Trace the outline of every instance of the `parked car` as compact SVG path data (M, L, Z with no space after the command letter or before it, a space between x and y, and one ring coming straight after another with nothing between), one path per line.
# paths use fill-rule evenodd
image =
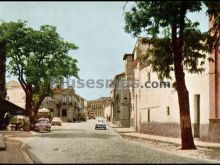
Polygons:
M48 118L41 118L39 119L38 119L37 123L35 125L35 129L37 132L44 131L50 132L51 128L51 125Z
M54 125L56 125L61 126L62 124L62 119L59 117L53 117L51 124Z
M106 130L106 122L102 119L98 119L95 126L95 129L100 128L102 128Z

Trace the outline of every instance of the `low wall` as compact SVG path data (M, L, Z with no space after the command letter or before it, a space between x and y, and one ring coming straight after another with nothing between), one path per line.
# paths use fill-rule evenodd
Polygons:
M154 135L164 136L169 137L179 138L180 136L180 127L179 123L166 123L152 122L148 122L146 123L142 123L140 126L140 133L144 133ZM204 141L210 141L209 132L209 125L207 124L200 124L200 139ZM192 125L192 129L193 131L193 127Z
M209 130L209 135L208 139L209 138L208 140L214 142L220 142L220 119L210 119Z
M173 137L180 137L180 127L178 123L166 123L152 122L148 122L146 123L142 123L140 126L140 133L144 133L148 134L164 136Z

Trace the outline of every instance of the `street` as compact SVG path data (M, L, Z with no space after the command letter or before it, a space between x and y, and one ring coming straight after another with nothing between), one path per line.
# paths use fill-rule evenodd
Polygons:
M133 164L145 163L166 164L187 164L220 163L220 57L220 3L212 1L182 1L177 2L167 1L95 2L56 2L52 3L44 2L8 2L0 3L1 12L0 35L0 164L44 164L48 163L95 164L102 163L116 164L120 163Z
M30 139L26 141L27 145L28 152L31 158L37 163L210 163L205 161L192 159L178 156L155 150L147 147L141 144L139 144L122 139L120 135L107 125L107 130L95 130L95 124L96 120L89 120L89 121L78 123L65 123L61 126L52 126L51 132L47 133L38 133L39 136L28 137Z

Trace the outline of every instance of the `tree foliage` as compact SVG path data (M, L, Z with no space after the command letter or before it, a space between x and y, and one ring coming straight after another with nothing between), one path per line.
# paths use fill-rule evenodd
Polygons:
M182 1L175 2L171 1L162 2L158 1L153 2L149 1L147 2L137 2L135 7L133 7L131 11L126 13L125 18L126 25L125 26L125 32L131 33L135 36L145 33L146 35L145 41L151 44L152 46L142 57L142 62L147 63L152 66L153 71L157 72L160 79L166 78L171 79L170 72L174 70L174 58L172 47L172 34L171 29L174 21L178 30L177 35L179 41L182 40L182 49L180 46L179 48L182 52L183 59L182 60L182 64L185 70L191 73L201 73L204 69L205 60L208 58L207 53L209 50L208 43L207 45L208 32L201 32L199 28L199 22L193 22L185 16L184 24L184 28L182 32L180 31L181 23L180 17ZM202 8L202 3L198 1L199 2L194 2L186 3L186 7L187 9L186 13L191 12L199 12ZM166 32L162 35L162 30Z
M219 31L220 27L220 3L216 1L204 1L205 4L207 8L207 12L206 12L209 16L209 20L210 22L213 21L213 25L211 27L210 25L209 34L210 34L208 39L209 49L212 50L216 48L220 43Z
M0 32L6 36L7 44L7 53L8 63L7 68L10 75L18 76L18 79L24 90L26 94L26 97L30 97L32 102L29 108L38 108L44 97L48 95L51 92L50 87L50 83L53 78L57 78L61 76L65 77L72 76L78 77L78 69L76 64L77 60L68 55L69 51L79 48L75 44L65 41L60 36L57 32L55 26L45 25L41 26L39 30L35 30L32 28L27 26L26 22L20 21L17 22L2 23L0 28L4 29Z

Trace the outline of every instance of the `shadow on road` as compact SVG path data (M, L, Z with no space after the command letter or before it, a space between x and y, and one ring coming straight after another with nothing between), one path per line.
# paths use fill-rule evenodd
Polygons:
M52 138L93 138L106 139L117 136L115 135L106 134L98 133L82 132L78 133L80 132L76 132L72 133L64 133L60 134L54 133L49 133L41 134L41 137Z

